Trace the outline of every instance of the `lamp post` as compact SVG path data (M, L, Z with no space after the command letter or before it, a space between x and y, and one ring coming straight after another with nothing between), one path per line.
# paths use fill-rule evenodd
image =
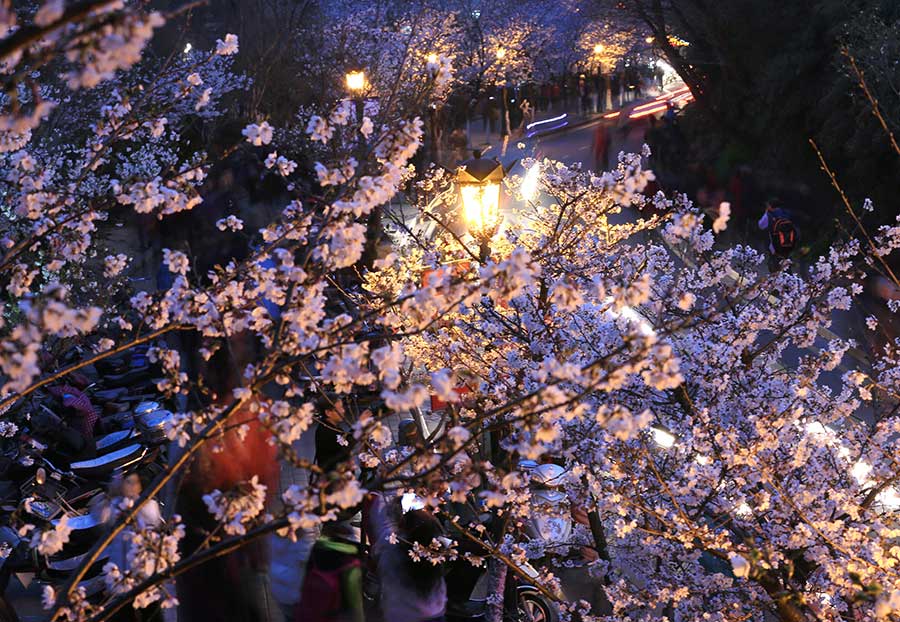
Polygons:
M597 65L597 70L598 74L603 74L604 88L604 100L601 104L601 109L606 110L610 110L613 106L611 92L611 79L609 73L603 71L603 62L601 56L606 47L601 43L595 44L593 49L594 55Z
M357 112L357 122L361 123L363 114L363 110L362 106L363 102L362 95L367 83L365 73L360 70L355 70L348 72L345 76L345 80L347 88L356 104Z
M381 238L383 231L381 219L381 206L375 206L369 214L366 223L366 236L362 260L362 265L369 269L377 257L378 249L378 243ZM351 70L345 74L346 87L355 104L357 126L361 126L364 115L364 99L363 95L367 85L365 73L361 70ZM365 146L362 134L357 134L358 144L357 159L359 168L364 167L365 153Z
M460 195L462 217L470 233L479 244L479 259L483 264L490 255L490 240L496 233L501 222L499 206L500 196L500 185L505 175L502 164L495 159L483 158L480 150L475 150L471 159L465 161L461 164L457 174L457 183Z
M438 161L440 154L440 133L438 127L437 103L431 103L428 108L429 122L430 148L430 157L431 161ZM433 52L428 54L426 58L427 62L426 67L432 87L433 86L439 72L439 55Z
M496 52L496 57L501 69L501 78L502 82L501 87L501 136L509 136L509 115L507 97L507 80L503 66L503 60L505 59L507 52L504 47L499 47Z

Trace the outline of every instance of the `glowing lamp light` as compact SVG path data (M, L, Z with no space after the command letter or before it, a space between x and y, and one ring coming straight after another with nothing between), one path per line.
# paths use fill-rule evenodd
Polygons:
M878 495L877 500L882 507L884 511L897 511L900 507L900 495L895 487L891 486L886 489Z
M652 36L648 36L645 40L646 43L651 44L653 43L654 39Z
M360 71L352 71L347 73L345 77L347 88L352 92L360 92L366 87L366 80L364 72Z
M482 245L482 256L486 253L488 242L499 227L501 218L499 209L500 195L500 185L505 175L502 164L494 159L482 158L481 152L477 150L473 153L474 157L462 163L457 174L457 181L461 199L462 217L469 231Z
M538 162L535 162L527 171L523 179L521 187L521 194L526 201L533 201L538 195L538 185L540 174L540 166Z
M189 41L185 46L183 52L186 56L188 54L192 51L193 47L192 45Z
M753 512L751 507L745 502L741 502L735 509L735 513L739 516L746 518L752 515Z
M665 449L668 449L674 446L676 441L676 437L670 433L659 428L652 428L653 439L656 444Z
M501 47L497 49L496 54L496 58L501 61L506 57L507 51L502 47Z
M460 190L463 206L463 217L470 231L477 235L484 234L495 228L499 220L499 201L500 187L499 183L488 182L483 184L470 184L460 185Z
M597 55L601 54L604 50L605 49L603 44L597 43L599 44L594 45L593 50L593 54Z
M438 62L439 58L437 54L435 53L429 53L426 58L428 63L433 64L439 63Z

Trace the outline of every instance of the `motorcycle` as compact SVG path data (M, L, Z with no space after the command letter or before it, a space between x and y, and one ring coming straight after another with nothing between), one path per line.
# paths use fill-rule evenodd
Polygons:
M448 593L446 616L447 622L482 622L488 618L490 580L488 565L474 566L467 560L461 557L448 563L448 570L445 577ZM508 568L504 588L504 620L520 622L559 622L559 610L553 599L546 596L536 585L540 574L531 564L526 563L518 566L524 577ZM466 537L459 536L460 553L469 552L475 555L483 555L483 550L475 545L467 552ZM477 516L477 522L489 528L496 518L487 512Z

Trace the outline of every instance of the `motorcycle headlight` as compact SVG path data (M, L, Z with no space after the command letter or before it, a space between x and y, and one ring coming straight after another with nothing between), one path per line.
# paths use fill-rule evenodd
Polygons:
M414 493L404 493L401 498L401 503L402 513L405 514L410 511L420 510L425 508L425 504L423 500Z
M51 502L43 500L32 500L28 506L27 510L32 514L46 521L50 520L56 512L57 506Z

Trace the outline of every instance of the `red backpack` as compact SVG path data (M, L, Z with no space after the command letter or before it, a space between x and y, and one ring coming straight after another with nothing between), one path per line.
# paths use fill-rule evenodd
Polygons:
M781 217L776 217L773 222L770 235L773 247L778 255L786 257L795 248L797 237L797 231L795 226L789 219Z

